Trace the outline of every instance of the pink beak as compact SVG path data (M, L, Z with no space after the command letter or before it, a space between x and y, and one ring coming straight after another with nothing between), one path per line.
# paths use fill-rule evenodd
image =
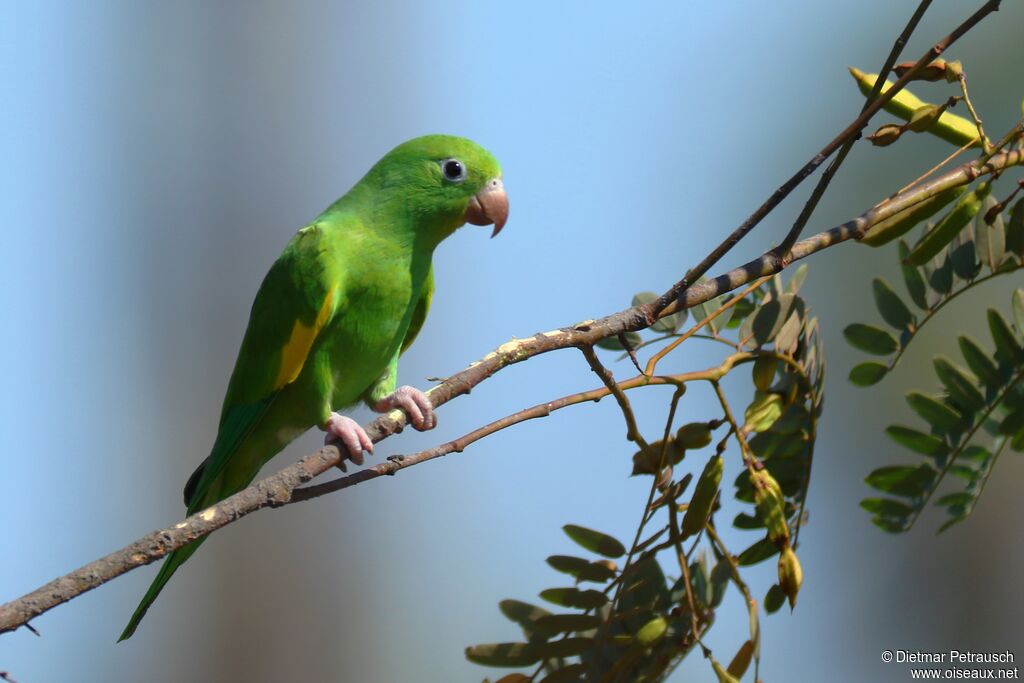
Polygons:
M500 232L507 220L509 209L509 203L501 178L493 178L475 195L471 199L464 215L466 221L474 225L485 225L494 224L492 238Z

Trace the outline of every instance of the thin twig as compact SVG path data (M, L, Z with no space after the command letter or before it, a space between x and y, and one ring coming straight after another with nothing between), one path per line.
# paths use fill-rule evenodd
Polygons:
M982 119L975 109L969 97L965 74L961 72L958 79L962 92L962 96L969 113L976 125L984 151L987 152L992 149L992 145L984 131Z
M592 345L583 345L580 349L594 373L598 376L615 398L620 408L627 426L627 439L634 442L642 449L646 449L648 445L639 430L634 412L629 401L624 392L617 384L611 371L605 367L597 356ZM637 371L643 372L637 363Z
M833 160L823 173L818 182L790 230L783 240L775 249L775 253L782 259L799 237L829 185L858 138L859 134L847 138ZM883 85L906 44L933 0L922 0L894 44L879 73L872 88L867 97L861 111L862 115L879 95ZM911 70L919 70L923 65L918 63Z
M963 35L988 15L999 8L1001 0L990 0L949 34L926 52L917 63L864 109L860 115L769 197L762 205L696 266L690 269L682 280L649 306L648 313L650 317L658 317L674 302L681 298L694 282L711 268L766 216L843 144L849 139L858 135L876 113L910 82L920 68L937 58ZM776 250L771 250L767 256L771 261L781 261L785 259L777 255ZM778 263L774 266L781 269L782 263Z

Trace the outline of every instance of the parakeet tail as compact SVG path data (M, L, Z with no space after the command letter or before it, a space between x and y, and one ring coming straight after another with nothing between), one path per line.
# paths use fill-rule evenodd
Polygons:
M120 642L129 638L134 634L139 624L152 604L175 572L198 548L205 539L203 537L172 552L165 560L156 578L139 604L118 640Z

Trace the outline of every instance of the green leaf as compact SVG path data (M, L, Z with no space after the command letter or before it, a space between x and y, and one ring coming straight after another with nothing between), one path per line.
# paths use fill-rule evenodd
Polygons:
M881 491L904 497L916 498L922 496L929 488L935 480L937 475L936 471L927 464L922 464L917 467L902 465L887 466L875 469L865 478L865 482L871 487Z
M653 331L665 333L669 334L677 331L681 325L682 321L678 313L672 313L657 320L650 326Z
M537 630L550 635L573 632L586 631L598 628L602 623L600 618L595 615L567 613L569 614L551 614L536 620L535 625Z
M782 413L783 407L782 397L778 394L761 392L755 392L755 399L747 408L745 414L746 423L753 431L760 432L768 431Z
M603 583L614 577L615 573L610 567L602 563L591 562L583 558L564 555L554 555L547 558L546 562L557 571L571 575L579 581L588 581Z
M759 517L741 512L734 519L733 526L739 529L752 530L765 528L765 524Z
M973 280L980 271L982 265L978 262L973 227L970 223L958 234L950 250L950 259L955 275L964 280Z
M694 493L687 508L680 526L684 538L694 535L704 528L719 490L723 469L723 460L721 455L716 454L708 460L695 487Z
M888 332L878 327L859 323L854 323L844 328L844 335L849 344L860 350L869 353L882 356L892 354L900 348L896 339Z
M737 302L732 308L732 314L726 326L730 328L737 328L741 326L752 312L756 309L756 305L747 297Z
M643 608L648 610L659 611L668 610L670 595L663 570L657 560L651 556L645 556L623 570L623 586L618 606L620 612Z
M765 537L741 552L737 559L737 564L741 566L748 566L756 564L768 559L778 553L779 549L769 538Z
M782 607L786 600L785 594L777 583L770 587L764 599L764 606L765 610L768 614L772 614Z
M789 281L786 288L787 292L794 294L798 293L803 284L806 279L808 271L808 266L806 263L802 263L797 267Z
M624 348L616 335L600 339L595 345L602 349L611 350L616 350L620 351L625 349ZM642 343L642 337L636 332L628 331L623 334L631 348L635 348Z
M985 406L984 398L975 385L975 379L962 369L944 357L938 356L933 361L933 365L940 380L945 387L951 399L961 408L967 411L974 412Z
M996 349L995 357L1001 366L1015 366L1024 362L1024 355L1014 333L999 311L989 308L987 314L989 328L995 343Z
M970 504L974 501L974 497L971 493L965 492L954 492L942 496L935 504L940 507L963 506Z
M793 312L781 328L775 338L775 347L778 352L787 355L794 355L796 351L802 328L804 323L802 302L798 302L794 307Z
M660 298L658 294L652 291L642 291L633 295L631 302L631 307L635 307L641 305L645 305L653 302Z
M749 440L749 444L754 452L762 459L790 458L802 453L808 442L807 434L803 432L779 432L779 423L776 423L772 431L758 434Z
M988 226L983 219L986 213L998 203L996 199L990 195L983 200L976 228L977 238L977 245L980 259L993 271L997 271L1005 256L1005 228L1001 214L997 214L992 224Z
M751 332L754 340L758 346L762 346L772 341L778 333L787 319L794 300L794 294L782 294L761 306L753 316Z
M565 665L543 678L540 683L584 683L587 678L586 674L588 673L587 667L581 663Z
M539 595L543 600L565 607L583 609L594 609L602 606L609 600L602 592L591 589L583 590L569 587L571 588L553 588L542 591Z
M1012 297L1012 308L1017 330L1019 333L1024 332L1024 289L1016 289Z
M720 296L692 307L692 315L694 320L698 322L708 317L718 309L722 302ZM713 333L717 334L719 330L727 322L721 315L719 317L709 322L708 327ZM699 284L707 280L707 276L701 276L695 284Z
M950 451L948 445L941 439L907 427L897 425L893 425L886 428L886 432L894 441L915 452L938 459L944 458Z
M849 373L849 380L855 385L864 387L873 385L882 380L887 373L889 369L887 365L883 363L875 361L867 361L854 366Z
M986 386L997 387L1001 385L1002 381L998 370L995 364L983 350L971 339L965 336L959 336L958 341L961 352L969 368Z
M506 599L499 602L499 609L505 617L529 631L533 631L533 624L536 619L550 614L550 612L544 608L514 599Z
M1011 435L1015 434L1024 428L1024 407L1010 413L1001 421L997 430L999 434L1006 435Z
M964 426L964 417L942 402L919 392L914 391L907 394L906 399L908 403L915 412L926 421L938 432L942 434L948 434L962 430Z
M954 280L954 274L951 260L944 254L937 257L937 261L941 261L941 265L935 267L930 273L928 277L928 284L934 291L944 295L951 292Z
M655 331L665 333L671 333L676 331L681 323L680 317L676 314L671 314L654 322L649 328ZM654 292L648 291L644 291L635 294L632 299L631 306L645 305L656 301L660 296Z
M571 657L583 654L594 648L595 642L593 638L581 637L570 637L550 641L542 644L538 644L536 648L541 657L546 659L551 658Z
M633 455L633 468L630 476L658 473L662 457L663 441L659 439L658 441L648 444L648 448L639 450ZM665 454L666 466L677 465L685 455L685 446L677 439L670 439L667 452Z
M539 661L540 657L535 647L527 643L515 642L484 644L467 647L464 654L468 660L479 665L494 667L524 667L532 665Z
M564 532L575 542L589 551L611 558L618 558L625 554L625 548L621 542L609 535L577 525L568 524L563 527Z
M901 330L910 326L914 321L914 317L909 309L902 300L884 279L876 277L873 281L873 291L876 305L883 319L894 328Z
M895 518L906 518L913 514L913 508L905 504L895 500L886 498L869 498L861 500L860 504L862 508L870 513L884 517Z
M926 289L925 281L920 271L917 267L910 265L905 262L909 254L910 250L907 244L901 239L898 252L901 264L901 270L905 285L912 301L922 310L927 310Z
M871 522L884 531L891 533L899 533L909 530L908 526L909 520L876 515L872 517Z

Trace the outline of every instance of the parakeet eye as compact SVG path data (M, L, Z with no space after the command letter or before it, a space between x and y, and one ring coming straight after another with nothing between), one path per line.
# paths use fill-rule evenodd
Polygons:
M440 166L445 179L452 182L460 182L466 179L466 170L464 165L459 160L452 158L441 160Z

